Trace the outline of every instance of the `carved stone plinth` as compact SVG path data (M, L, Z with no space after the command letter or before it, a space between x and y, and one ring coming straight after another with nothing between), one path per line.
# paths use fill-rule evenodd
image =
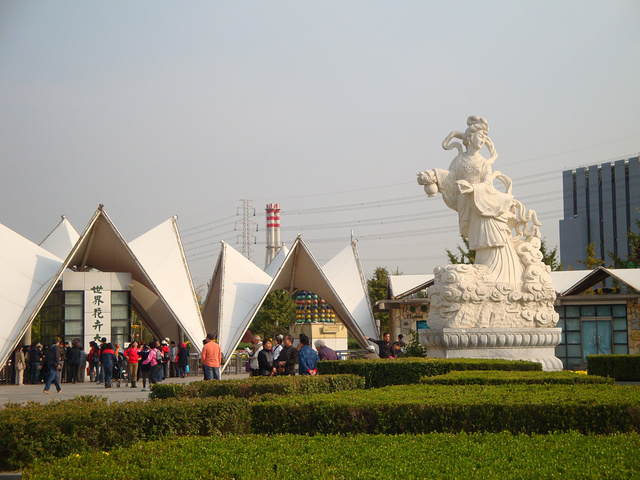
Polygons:
M444 328L424 331L420 333L420 342L427 347L427 356L437 358L475 358L525 360L541 363L545 371L563 370L562 362L555 356L555 348L561 341L561 328Z

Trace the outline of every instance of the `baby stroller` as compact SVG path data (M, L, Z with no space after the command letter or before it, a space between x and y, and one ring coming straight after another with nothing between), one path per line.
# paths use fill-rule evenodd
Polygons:
M121 386L121 382L125 382L125 387L129 387L128 368L128 363L125 357L121 354L118 359L116 365L114 365L113 370L112 385L115 381L117 387L120 388Z

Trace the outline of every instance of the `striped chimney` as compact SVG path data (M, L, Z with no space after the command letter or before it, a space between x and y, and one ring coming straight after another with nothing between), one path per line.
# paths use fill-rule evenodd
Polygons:
M274 203L266 205L266 263L265 268L273 260L280 248L280 204L272 204Z

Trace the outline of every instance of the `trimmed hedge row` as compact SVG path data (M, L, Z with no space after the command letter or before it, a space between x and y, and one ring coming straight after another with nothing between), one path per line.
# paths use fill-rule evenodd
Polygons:
M587 355L588 366L587 370L589 375L596 375L613 378L618 381L640 381L640 355Z
M223 434L336 434L355 433L382 434L417 434L435 432L487 432L540 433L574 430L584 433L607 434L640 430L640 388L604 385L518 385L496 386L470 385L452 386L430 385L411 385L324 394L285 396L270 400L256 397L255 401L240 398L178 399L107 404L105 400L88 397L45 404L9 405L0 411L0 470L16 469L31 463L37 458L48 460L93 450L108 451L117 447L129 447L138 442L169 436L213 436Z
M16 469L31 463L36 459L51 459L85 451L106 450L164 436L183 436L187 435L208 436L224 433L240 434L249 432L251 412L250 403L243 399L193 399L144 402L107 403L105 399L87 396L75 399L44 404L32 403L25 405L10 404L0 411L0 471Z
M597 376L589 376L582 374L567 371L557 372L543 372L535 371L517 372L495 371L453 371L445 375L441 375L433 377L422 377L421 383L435 385L494 385L517 384L605 384L614 385L614 379Z
M394 386L356 392L341 392L328 397L318 396L285 398L254 404L252 410L252 432L305 434L309 433L324 434L358 433L385 434L444 432L485 432L540 433L574 430L584 433L607 434L640 430L640 388L603 385L518 385L496 386L470 385L452 386L430 385L411 385L402 387ZM308 431L311 424L314 431Z
M161 476L168 478L213 479L248 478L256 480L297 480L303 478L352 479L393 478L486 479L595 478L621 479L636 478L640 469L640 456L636 455L640 437L635 433L611 436L585 436L571 432L546 435L476 434L444 434L381 436L376 435L334 436L248 436L205 439L199 438L184 438L163 442L150 442L131 448L114 450L107 455L103 452L94 452L50 462L40 460L23 471L24 479L79 478L86 480L123 478L149 479L158 477L158 464L148 460L161 457Z
M198 381L185 384L164 384L158 383L151 386L150 398L202 398L226 396L232 396L242 398L249 398L257 396L332 393L346 390L365 389L365 380L359 375L345 375L305 376L257 377L250 377L246 379L219 381Z
M509 360L468 359L402 358L398 359L360 360L334 361L322 361L317 363L318 372L323 375L330 374L354 374L364 377L366 382L366 388L376 388L390 385L413 384L420 383L421 377L447 374L452 371L477 370L533 371L542 371L541 363Z

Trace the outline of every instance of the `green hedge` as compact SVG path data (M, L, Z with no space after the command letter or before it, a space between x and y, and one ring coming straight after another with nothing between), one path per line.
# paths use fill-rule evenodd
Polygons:
M618 381L640 381L640 355L587 355L588 375L596 375L613 378Z
M382 478L416 479L421 478L487 480L496 479L585 478L627 479L639 477L640 459L636 452L640 437L635 433L611 436L586 436L571 432L546 435L476 434L440 434L387 436L373 435L335 436L272 436L256 435L208 439L196 438L182 438L165 442L149 442L133 448L115 450L108 454L97 452L61 459L54 462L40 461L24 470L24 479L80 478L86 480L131 478L142 479L170 478L207 479L297 480L307 478L367 480ZM160 464L150 459L162 459Z
M582 374L571 372L546 372L532 371L518 372L496 371L452 371L450 373L433 377L422 377L421 382L425 384L440 385L493 385L518 384L614 384L613 379L597 376L589 376Z
M242 398L249 398L257 396L293 395L300 394L331 393L347 390L363 389L365 385L364 379L356 375L327 375L323 376L291 376L269 377L252 377L245 379L218 381L199 381L186 384L164 384L158 383L151 386L150 398L202 398L226 396L232 396Z
M25 405L10 404L0 411L0 466L0 471L15 469L31 463L36 459L50 459L90 450L106 450L164 436L198 435L203 436L217 435L223 433L249 433L250 403L242 399L198 399L155 401L146 402L140 401L108 404L105 399L94 397L83 397L77 399L44 404L32 403Z
M515 433L543 433L572 430L587 433L605 434L640 430L640 388L603 385L515 385L495 386L473 385L448 386L434 385L411 385L387 387L356 392L340 392L329 397L315 396L285 398L254 404L252 410L252 432L304 434L308 433L325 434L356 433L387 434L445 432L490 432L509 431Z
M359 360L335 361L324 361L318 362L318 372L323 375L330 374L355 374L365 378L367 388L376 388L390 385L415 384L420 382L421 377L441 375L458 370L496 370L519 371L542 371L541 363L507 360L463 359L404 358L399 359Z

